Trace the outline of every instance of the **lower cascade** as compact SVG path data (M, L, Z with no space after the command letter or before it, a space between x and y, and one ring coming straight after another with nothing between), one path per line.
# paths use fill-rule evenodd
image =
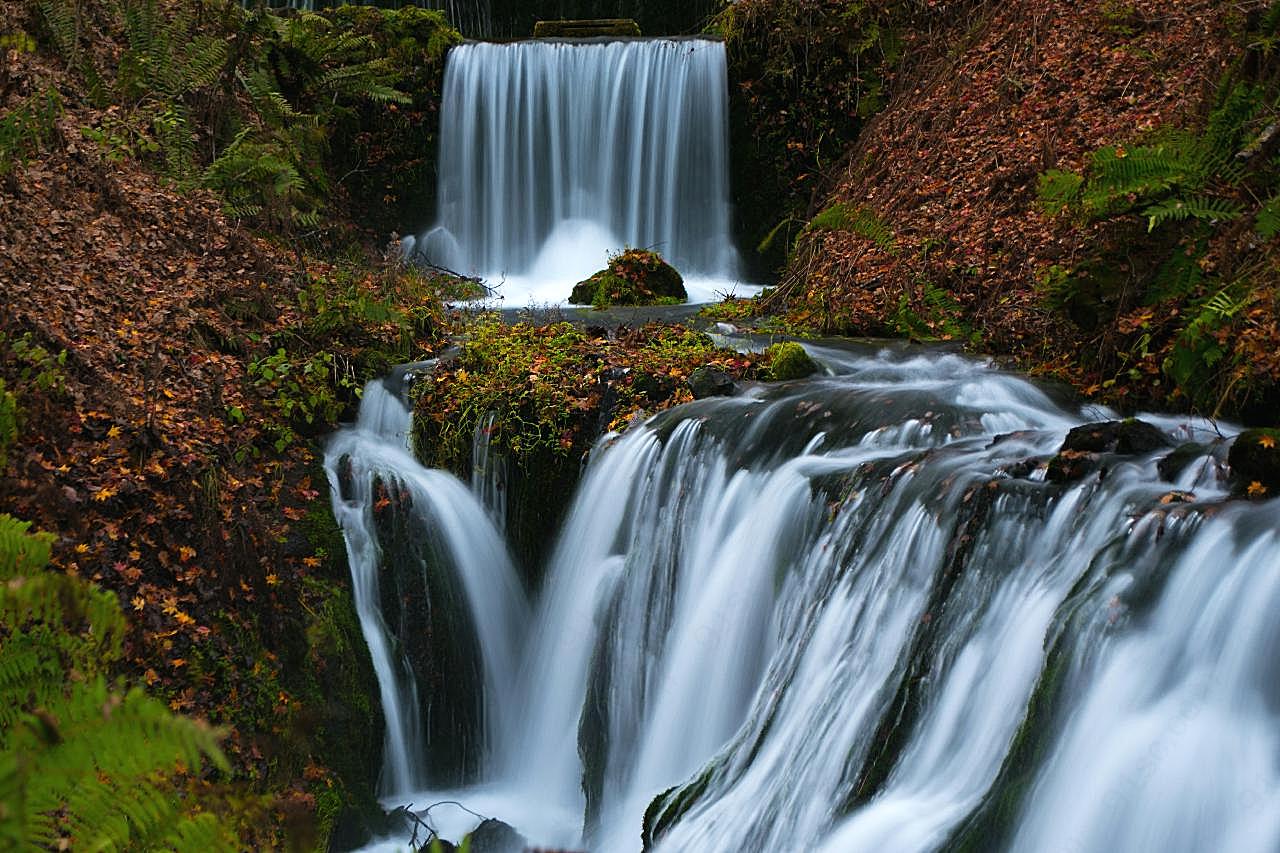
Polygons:
M326 458L337 515L345 531L361 622L378 672L386 728L384 805L433 806L428 817L444 836L457 838L488 814L510 823L536 847L606 851L1151 851L1275 853L1280 837L1280 503L1229 500L1217 429L1207 422L1146 415L1172 446L1200 443L1178 472L1159 464L1170 450L1116 456L1074 483L1049 482L1044 467L1070 429L1100 416L1066 407L1030 382L953 354L807 347L826 375L686 404L601 442L593 451L538 590L526 591L507 553L493 483L481 474L474 487L418 465L405 446L409 417L390 380L369 385L357 423L334 436Z

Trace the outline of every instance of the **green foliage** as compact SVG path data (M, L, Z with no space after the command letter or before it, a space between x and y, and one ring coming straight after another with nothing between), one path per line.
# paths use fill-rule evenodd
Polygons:
M1280 233L1280 192L1273 195L1262 204L1257 213L1254 223L1255 233L1264 240L1270 240Z
M846 231L856 234L872 241L883 250L891 253L896 251L896 239L892 228L873 211L863 206L841 202L837 202L824 209L811 220L800 235L820 231Z
M254 387L280 419L275 426L278 434L276 450L282 450L296 438L294 430L312 432L332 426L345 408L345 401L338 396L344 391L357 395L360 386L352 378L339 370L333 354L324 350L307 357L292 356L283 348L279 348L273 354L250 361L247 372Z
M122 656L125 621L117 597L80 579L46 570L53 537L30 532L30 524L0 513L0 653L0 836L6 849L37 851L69 846L79 849L185 849L236 850L237 846L212 814L199 812L180 795L171 775L176 769L198 769L206 760L217 768L228 769L218 745L219 733L203 724L174 715L165 704L136 689L124 690L110 679L109 672Z
M1079 197L1085 181L1084 177L1076 173L1054 169L1041 173L1038 180L1038 197L1042 208L1050 215L1058 215L1079 203Z
M65 371L67 352L61 349L56 355L36 342L30 333L10 337L0 332L0 352L6 352L12 364L16 367L15 376L19 386L59 395L65 392L67 379Z
M19 416L19 407L16 395L5 387L4 379L0 379L0 472L7 465L7 451L16 440Z
M299 155L309 147L305 140L312 135L307 125L296 125L292 130L256 131L245 127L218 158L211 163L202 176L204 184L222 196L227 214L236 219L256 220L268 226L288 232L298 227L313 228L320 224L323 204L323 177L316 174L310 182L304 177Z
M343 7L324 14L300 13L282 17L265 12L248 14L246 25L260 33L259 50L235 75L253 107L252 114L230 116L236 134L204 171L204 183L225 198L230 215L255 221L286 233L320 228L325 210L337 190L335 179L349 182L349 188L366 205L377 209L399 199L393 192L413 181L414 190L427 184L423 179L432 139L426 117L437 97L445 50L460 39L439 12L411 7L391 11L367 7ZM388 170L370 177L371 165Z
M92 100L100 105L105 101L106 87L93 61L81 48L82 35L82 0L35 0L48 38L55 50L69 66L79 72L84 79Z
M960 340L976 347L981 343L980 335L964 318L963 306L946 290L926 280L922 282L919 294L914 300L908 291L901 294L898 305L892 317L896 333L918 340L926 341L943 340Z
M63 111L60 96L54 90L45 90L23 100L0 119L0 177L6 175L19 165L24 165L30 157L52 142L56 135L56 121Z
M85 45L85 14L80 2L38 0L49 43L89 81L95 103L113 94L120 108L83 133L106 151L110 159L148 159L182 188L202 184L222 196L229 214L295 238L320 231L326 209L350 196L376 218L383 207L418 201L431 166L432 120L438 102L444 52L461 38L440 12L411 7L393 11L361 6L324 12L275 13L264 7L215 6L199 0L122 0L93 11L110 15L125 39L108 86ZM40 136L27 132L31 117L20 111L0 124L0 173L27 148L8 156L7 138L28 147Z
M1069 210L1088 222L1136 213L1146 221L1149 233L1168 223L1193 219L1212 223L1230 221L1241 216L1242 205L1232 196L1248 175L1237 155L1249 140L1252 126L1264 102L1261 88L1245 83L1226 84L1201 133L1167 131L1149 145L1107 145L1094 152L1084 175L1053 169L1041 174L1038 186L1040 206L1052 216Z
M1227 287L1192 305L1188 315L1189 319L1175 339L1170 354L1165 358L1162 366L1165 373L1183 388L1188 389L1190 398L1210 410L1216 410L1219 400L1210 400L1207 395L1220 386L1215 377L1221 372L1230 351L1228 337L1233 320L1247 307L1252 298L1247 294L1241 296L1239 287Z

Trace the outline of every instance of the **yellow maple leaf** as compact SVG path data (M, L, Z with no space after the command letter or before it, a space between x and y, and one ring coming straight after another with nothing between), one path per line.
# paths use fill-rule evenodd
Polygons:
M1258 438L1258 445L1264 448L1271 449L1276 446L1276 440L1270 435L1265 434Z
M92 495L95 502L102 502L107 500L116 494L116 489L109 487L104 487Z
M145 607L146 603L145 599L140 596L136 596L131 599L131 603L135 611L140 611Z
M1247 488L1247 495L1250 497L1261 497L1267 493L1267 487L1257 481L1251 481Z

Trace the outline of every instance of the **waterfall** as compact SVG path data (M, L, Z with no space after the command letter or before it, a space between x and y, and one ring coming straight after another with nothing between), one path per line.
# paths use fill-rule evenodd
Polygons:
M737 257L732 245L728 179L726 58L722 43L701 39L650 39L600 42L537 41L505 44L467 43L449 52L442 101L437 224L410 247L440 266L489 279L509 302L563 302L573 284L605 266L608 254L630 246L656 250L685 275L692 299L706 301L736 275Z
M1199 420L1144 416L1175 442L1200 442L1202 455L1168 483L1157 472L1161 452L1110 459L1105 469L1069 485L1046 482L1043 466L1071 427L1110 413L1074 411L1027 381L951 354L810 347L827 375L680 406L601 443L592 454L527 622L514 583L505 580L485 619L509 619L506 634L476 644L490 677L479 688L520 713L494 716L484 731L487 758L482 773L417 795L415 801L454 799L510 822L538 846L609 851L823 850L828 851L1256 851L1280 850L1280 503L1229 500L1216 428ZM331 476L340 479L335 454L350 454L352 468L415 480L428 475L404 455L380 457L389 428L356 427L339 435L330 450ZM356 574L362 542L369 534L367 492L356 490L342 504L364 629L382 629ZM471 508L466 548L495 535L490 514L462 489L448 499ZM438 744L409 742L409 764L432 762ZM496 583L511 570L496 551L493 566L468 568ZM462 833L476 819L431 815ZM411 698L383 684L384 704ZM379 664L380 683L397 668Z
M421 572L427 599L440 597L447 584L425 577L432 567L421 559L427 555L394 548L395 531L407 522L424 525L449 573L460 580L469 629L475 632L476 653L462 663L482 670L482 677L464 687L484 699L476 754L460 756L460 763L484 766L483 743L491 740L486 733L504 729L503 719L513 712L511 689L516 677L516 643L526 627L527 604L499 533L490 516L465 485L448 473L422 468L408 450L410 415L403 401L380 380L366 385L357 422L333 436L326 450L325 463L332 494L333 512L345 535L357 612L378 680L386 727L382 792L393 799L417 790L442 775L431 768L424 707L454 721L459 710L422 694L407 647L423 633L423 625L414 622L414 614L404 613L395 629L386 617L388 578L404 593L396 570ZM439 674L456 679L457 672Z

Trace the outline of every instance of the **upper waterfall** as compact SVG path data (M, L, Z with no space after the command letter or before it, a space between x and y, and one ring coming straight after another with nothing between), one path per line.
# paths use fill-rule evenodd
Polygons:
M700 39L647 39L603 42L550 41L464 44L448 55L442 101L437 223L410 248L443 267L489 279L509 302L558 302L566 299L572 284L604 266L608 254L632 246L658 251L689 278L691 300L708 299L737 273L738 259L732 244L728 174L726 57L722 43Z

